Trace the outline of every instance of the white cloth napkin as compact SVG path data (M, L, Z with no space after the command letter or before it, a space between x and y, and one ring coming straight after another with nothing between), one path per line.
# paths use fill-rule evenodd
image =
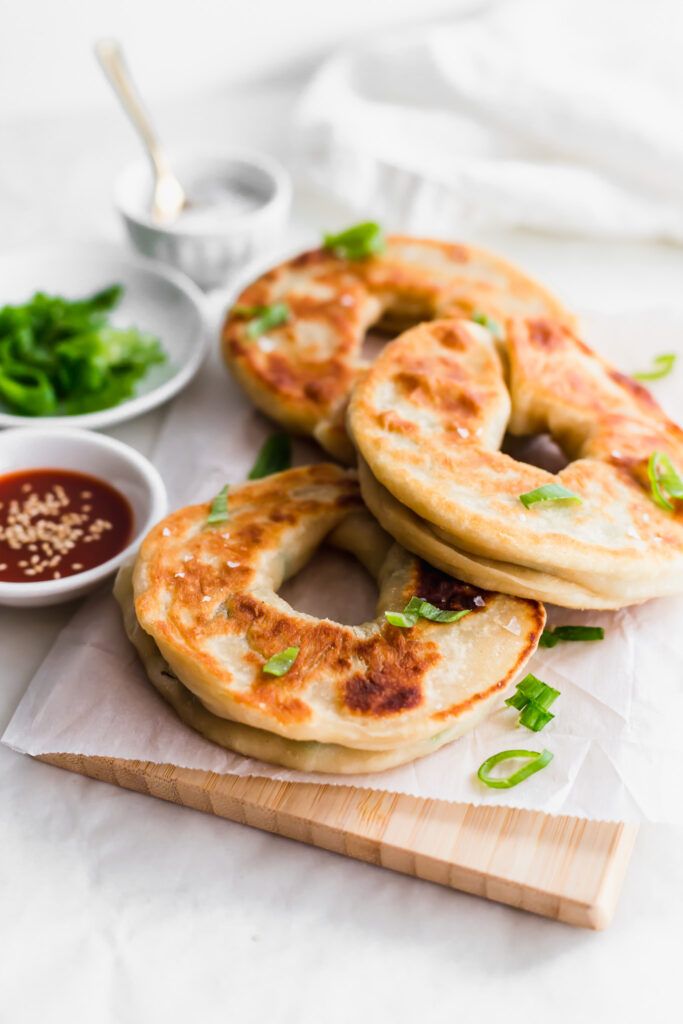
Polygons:
M381 217L387 225L415 231L460 232L492 225L603 237L683 240L683 3L669 0L510 0L455 20L382 37L332 57L319 70L305 92L298 110L296 144L304 165L316 182L363 213Z

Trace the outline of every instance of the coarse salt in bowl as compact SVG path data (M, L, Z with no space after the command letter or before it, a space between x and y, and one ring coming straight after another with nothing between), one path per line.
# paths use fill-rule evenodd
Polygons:
M142 159L125 166L115 185L115 200L133 245L141 252L172 265L185 273L203 288L222 286L232 273L269 249L277 240L288 219L292 191L289 175L281 165L270 156L241 149L212 154L173 157L171 163L186 192L189 205L171 224L156 224L150 215L153 180L149 163Z

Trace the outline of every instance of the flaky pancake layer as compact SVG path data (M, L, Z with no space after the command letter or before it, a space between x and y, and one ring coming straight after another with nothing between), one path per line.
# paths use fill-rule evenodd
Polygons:
M339 774L354 774L384 771L431 754L472 728L490 711L490 704L499 697L481 701L468 716L460 719L453 725L424 740L387 750L364 750L313 741L297 741L213 714L199 700L174 674L152 638L139 625L135 613L131 565L120 569L115 586L115 595L121 608L127 636L136 649L150 682L183 722L212 742L243 756L300 771Z
M326 450L343 461L353 462L353 450L345 431L344 409L352 387L365 364L361 352L366 331L374 325L391 336L416 322L454 314L486 313L501 322L512 316L551 316L568 324L573 319L546 289L497 256L473 247L433 240L390 235L384 253L362 261L343 260L322 249L307 252L270 270L242 292L234 308L286 303L291 313L287 322L256 339L249 336L249 322L233 311L224 323L222 343L225 360L253 402L265 413L292 431L314 435Z
M364 509L355 476L334 466L324 464L291 470L238 488L230 493L228 521L213 527L207 525L207 504L180 509L158 524L144 540L134 571L135 613L141 628L151 636L174 675L213 714L294 740L333 744L365 750L387 750L419 742L478 719L482 707L497 700L534 651L545 620L544 608L535 602L477 590L435 570L393 543ZM293 609L276 594L283 581L301 569L324 539L354 554L378 580L378 618L356 627L319 619ZM412 596L421 596L441 608L472 610L458 623L419 622L409 630L391 626L384 618L385 609L401 610ZM291 669L278 679L263 672L268 658L292 645L301 649Z
M647 461L654 450L665 452L679 466L683 465L683 431L670 421L644 388L615 371L566 328L548 320L508 321L506 340L497 346L489 332L462 319L419 325L388 345L355 389L349 409L349 430L373 477L401 504L427 523L436 539L473 558L511 564L608 599L602 607L616 607L683 590L683 515L666 512L653 502L647 477ZM549 432L573 461L557 474L517 461L498 450L506 430L519 435ZM523 507L519 496L547 484L560 484L581 498L581 504L562 506L551 503ZM508 585L509 592L547 597L547 590ZM568 597L553 601L580 607L595 607ZM490 571L464 576L490 580ZM411 546L429 559L426 549L413 542Z

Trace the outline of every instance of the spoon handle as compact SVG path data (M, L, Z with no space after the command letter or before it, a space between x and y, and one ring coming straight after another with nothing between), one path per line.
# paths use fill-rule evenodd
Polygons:
M158 140L126 63L122 49L118 41L111 39L101 39L95 43L94 48L97 59L129 118L140 136L158 175L168 170L168 162Z

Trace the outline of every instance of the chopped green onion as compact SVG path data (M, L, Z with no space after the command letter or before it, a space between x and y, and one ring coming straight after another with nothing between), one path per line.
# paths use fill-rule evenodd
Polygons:
M470 317L472 321L481 325L488 329L495 338L500 339L504 338L504 332L503 328L499 322L480 310L473 310Z
M676 353L666 353L654 357L653 362L654 366L653 370L636 373L632 375L634 379L644 381L655 381L666 377L671 373L675 365L677 358Z
M347 229L337 234L324 234L324 248L330 251L337 257L353 261L362 260L382 252L386 244L381 227L376 222L363 222Z
M299 646L291 646L272 656L263 666L263 672L278 677L282 676L288 672L296 660L300 650Z
M411 628L416 625L419 617L417 614L411 614L395 611L385 611L385 619L392 625L401 628Z
M539 646L547 648L551 648L561 641L596 641L604 639L604 628L600 627L573 625L567 625L563 626L558 626L553 630L544 630L539 641Z
M560 691L549 686L532 674L528 674L517 686L515 694L506 700L505 704L522 712L517 723L535 731L539 731L555 717L547 710L560 695Z
M285 433L274 433L266 439L261 448L248 476L249 480L259 479L287 469L291 467L291 438Z
M531 702L522 710L518 724L523 726L535 732L541 731L554 717L553 714L537 706L536 702Z
M449 623L457 621L470 613L471 609L455 610L446 610L440 609L424 599L413 596L404 609L405 613L409 614L413 613L418 615L418 617L427 619L431 621Z
M385 612L385 618L391 624L400 628L412 628L421 617L434 622L445 623L452 623L458 621L470 613L472 609L454 610L443 610L438 608L424 599L412 596L402 612L390 611Z
M570 505L582 503L582 499L577 495L560 485L554 484L542 486L519 496L519 499L526 508L538 503L552 503L560 505Z
M479 767L477 774L480 781L491 788L508 789L517 785L532 775L546 767L553 758L553 754L545 748L542 752L523 750L505 750L491 756ZM506 778L497 778L490 775L491 770L502 761L523 758L529 759L527 764Z
M215 497L211 504L209 514L206 521L208 525L211 525L223 522L229 519L228 500L228 494L229 486L227 483Z
M250 321L245 331L252 340L258 338L271 329L283 325L289 318L290 312L288 307L283 301L269 305L255 306L234 306L233 314Z
M668 511L675 511L675 507L668 498L683 499L683 481L667 455L658 451L654 451L648 461L648 476L650 481L652 497L656 504Z
M532 700L545 710L560 696L560 691L549 686L537 677L530 673L517 685L515 695L504 702L509 705L520 709Z

